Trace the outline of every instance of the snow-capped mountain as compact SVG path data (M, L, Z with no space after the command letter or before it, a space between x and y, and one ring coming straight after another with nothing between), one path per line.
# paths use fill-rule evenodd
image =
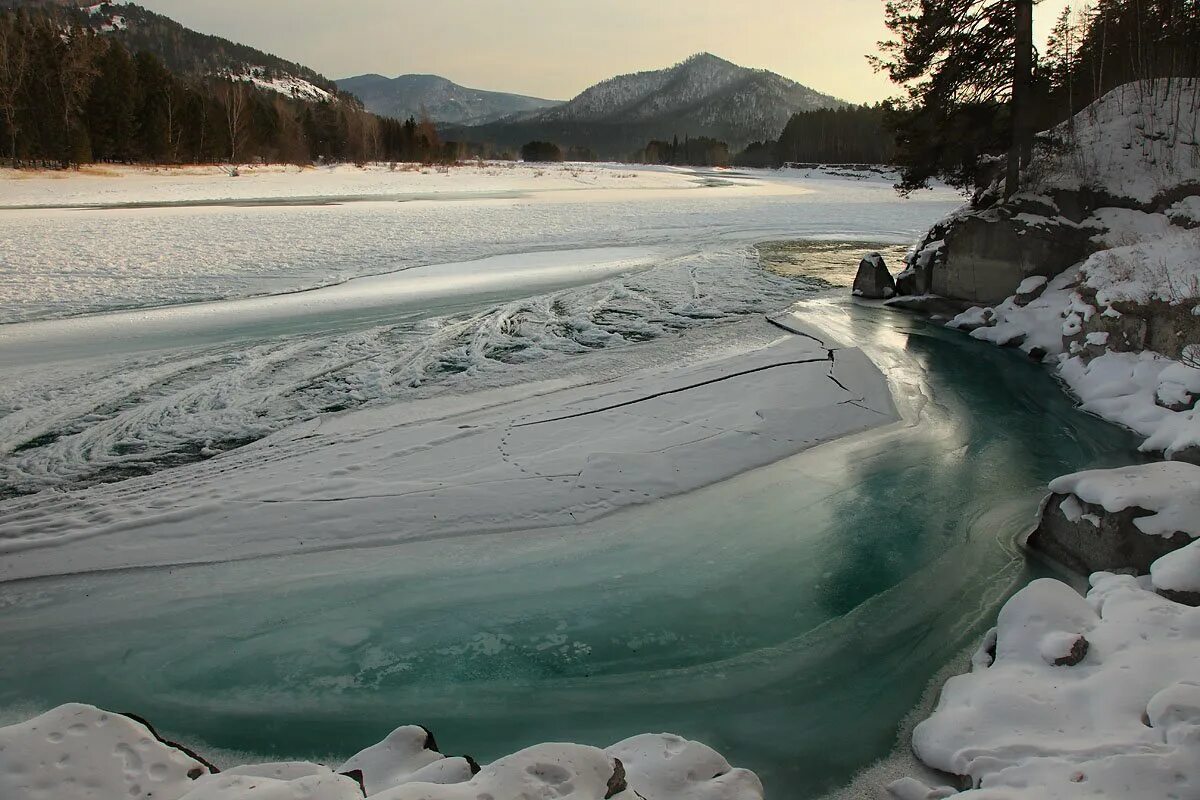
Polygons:
M482 124L517 113L535 111L557 105L561 102L520 95L467 88L435 75L409 74L390 79L377 73L337 80L337 86L357 96L369 110L375 113L402 119L420 116L423 108L435 122L472 125Z
M538 115L543 120L604 121L648 120L683 116L712 126L732 121L744 111L757 111L753 120L738 119L754 138L777 136L789 117L797 111L842 106L843 102L771 72L741 67L709 53L700 53L670 68L615 77L590 87L570 102Z
M532 138L547 138L560 144L588 146L604 154L618 154L629 148L644 146L648 139L707 136L725 141L736 150L753 141L777 138L791 116L798 111L845 106L845 102L771 72L742 67L708 53L701 53L666 69L619 76L594 85L569 102L545 110L517 114L474 130L475 137L512 144Z

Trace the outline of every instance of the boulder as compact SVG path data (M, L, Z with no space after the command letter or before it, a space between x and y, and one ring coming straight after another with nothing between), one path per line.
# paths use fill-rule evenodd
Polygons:
M969 300L981 305L996 305L1015 293L1027 279L1036 276L1052 277L1086 257L1091 250L1090 231L1061 217L1041 217L1024 213L1013 216L993 210L962 216L947 230L944 261L933 270L932 292L943 296Z
M853 286L853 295L867 299L888 299L896 296L896 283L886 266L883 257L878 253L871 253L861 260Z
M1134 520L1151 516L1154 512L1133 506L1115 513L1106 511L1102 506L1085 502L1071 494L1054 494L1045 502L1038 526L1026 541L1027 546L1074 571L1084 575L1101 572L1148 574L1153 563L1164 556L1192 543L1192 537L1182 532L1169 536L1148 535L1134 525Z

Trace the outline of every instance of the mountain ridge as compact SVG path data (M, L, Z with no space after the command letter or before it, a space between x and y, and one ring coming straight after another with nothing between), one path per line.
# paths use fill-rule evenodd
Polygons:
M544 138L565 146L593 147L604 156L624 156L653 138L668 139L674 136L710 137L727 142L735 150L752 142L777 138L793 114L808 110L845 107L850 104L767 70L743 67L708 52L700 52L668 68L619 75L594 84L566 103L546 109L511 115L491 123L454 130L451 134L514 147L533 138Z
M444 124L474 125L487 123L513 114L531 112L557 105L562 102L513 93L475 89L461 85L441 76L427 73L410 73L391 78L373 73L335 80L337 87L356 95L371 112L401 119L420 116L423 109L433 121Z

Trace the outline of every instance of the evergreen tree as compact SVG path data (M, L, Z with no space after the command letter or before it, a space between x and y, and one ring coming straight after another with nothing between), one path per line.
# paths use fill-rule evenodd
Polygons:
M1031 21L1033 0L890 0L886 6L886 25L898 38L879 43L885 57L873 59L876 66L906 90L906 97L896 104L889 120L897 135L897 150L903 172L901 190L909 191L924 186L931 177L940 175L956 185L971 186L983 177L987 156L1015 147L1018 158L1010 160L1014 169L1019 168L1021 154L1027 154L1032 141L1031 90L1033 49Z
M92 84L87 107L87 117L93 155L98 161L132 161L136 152L135 136L138 130L138 71L128 52L119 42L109 42L98 62L96 79Z

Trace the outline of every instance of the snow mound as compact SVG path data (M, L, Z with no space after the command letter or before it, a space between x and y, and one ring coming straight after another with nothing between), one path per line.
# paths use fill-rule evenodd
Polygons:
M466 757L447 758L438 752L431 733L418 726L399 727L382 742L357 753L336 771L312 762L283 762L241 766L218 773L183 751L160 741L148 727L132 719L84 705L66 705L24 723L0 729L0 798L8 800L340 800L400 800L630 800L763 800L763 787L754 772L733 768L721 755L705 745L668 734L638 735L604 750L584 745L553 743L532 746L480 769ZM1178 713L1172 705L1163 714Z
M412 782L443 784L465 782L473 776L473 770L466 758L448 758L437 752L436 745L428 731L418 726L404 726L394 731L382 742L364 750L349 759L337 771L341 773L362 772L364 788L369 796Z
M329 772L288 780L224 773L204 777L197 781L194 789L177 800L362 800L363 796L360 786L354 779Z
M7 800L106 800L120 798L171 800L187 796L189 800L209 800L220 795L190 795L197 779L209 774L209 767L182 751L159 740L152 730L135 720L85 705L72 704L59 707L24 723L0 729L0 798Z
M1061 477L1050 483L1049 489L1056 494L1071 494L1087 503L1101 506L1110 513L1116 513L1132 508L1140 508L1154 513L1134 520L1134 525L1146 535L1170 537L1179 531L1200 539L1200 467L1184 462L1163 462L1116 469L1087 471Z
M914 747L919 758L931 767L970 778L975 789L953 796L971 800L1067 800L1096 797L1148 798L1197 797L1200 786L1200 611L1158 596L1147 583L1131 577L1097 573L1086 601L1062 582L1037 580L1013 597L1000 613L993 663L980 662L972 672L948 681L933 715L914 730ZM1050 642L1064 643L1068 637L1083 637L1089 644L1086 656L1073 666L1048 662L1045 651ZM914 798L919 784L902 787Z
M1115 88L1070 120L1043 135L1068 145L1066 156L1050 159L1055 162L1039 182L1038 190L1096 188L1114 197L1125 197L1147 204L1167 189L1186 183L1200 181L1200 145L1196 137L1200 92L1200 81L1189 79L1162 79L1131 83Z
M690 800L750 800L763 797L763 787L757 776L749 770L735 769L718 753L705 745L668 734L648 734L630 738L611 747L605 752L622 762L628 783L643 800L671 800L675 798Z

